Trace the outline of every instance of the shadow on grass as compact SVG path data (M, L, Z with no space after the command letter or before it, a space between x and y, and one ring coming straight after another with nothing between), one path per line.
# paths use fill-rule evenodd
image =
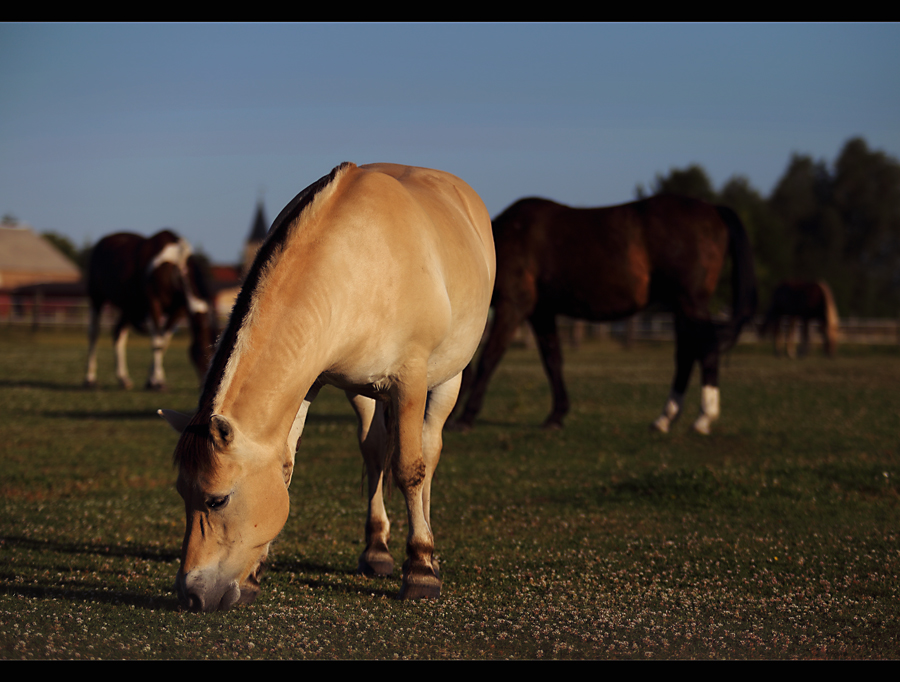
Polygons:
M301 561L279 561L267 567L266 573L276 575L299 574L291 582L302 584L315 591L325 590L351 595L374 595L397 599L400 589L400 574L390 576L372 577L363 576L354 571L343 570L330 565Z
M181 609L174 595L149 595L144 593L111 589L101 582L90 585L79 585L41 584L42 580L25 583L17 582L21 577L4 570L0 575L0 593L38 599L61 599L76 602L93 603L124 604L147 609L176 610ZM141 559L168 564L180 557L177 553L157 548L72 542L71 543L39 540L17 536L0 536L0 543L5 551L30 551L77 555L91 555L129 559ZM71 567L65 566L56 572L74 572Z

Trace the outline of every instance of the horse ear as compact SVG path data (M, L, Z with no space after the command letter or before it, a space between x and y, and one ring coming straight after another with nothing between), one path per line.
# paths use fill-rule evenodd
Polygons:
M191 416L172 410L164 409L160 409L156 411L174 430L180 434L188 425L191 419Z
M213 415L210 420L210 424L209 429L215 445L220 450L226 449L234 439L234 430L232 426L226 418L220 415Z

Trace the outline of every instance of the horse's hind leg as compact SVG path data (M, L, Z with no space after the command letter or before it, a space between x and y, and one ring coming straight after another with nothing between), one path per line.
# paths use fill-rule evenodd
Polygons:
M433 468L436 464L432 453L426 461L423 451L423 427L428 399L427 378L427 360L406 366L407 374L399 381L392 399L392 407L395 411L399 447L392 462L393 476L406 501L409 526L406 546L407 558L403 565L403 581L399 597L403 599L436 598L440 595L441 581L433 561L434 540L425 506ZM454 382L454 387L458 391L458 383ZM452 405L445 408L448 413Z
M358 438L366 468L368 492L368 506L365 533L366 546L359 558L358 573L369 576L389 576L393 570L393 559L388 548L390 536L390 524L383 501L384 474L385 461L389 445L384 413L384 402L347 392L347 396L357 415L358 421Z
M113 337L116 359L116 375L121 386L126 389L131 389L133 385L129 375L127 367L126 352L127 341L129 332L124 313L117 323L113 333Z
M98 306L92 301L90 309L90 314L88 338L89 339L85 381L85 387L92 388L96 387L97 360L97 343L99 332L99 326L102 303Z
M462 377L461 373L442 385L435 388L429 393L423 427L423 457L426 469L426 477L423 490L423 504L426 523L431 527L430 509L431 487L433 476L438 464L442 449L442 434L444 425L455 404L460 388ZM433 560L435 571L437 571L437 561Z
M699 416L693 425L694 430L704 435L710 435L711 425L720 416L720 397L718 385L719 349L714 327L710 322L699 323L700 343L698 349L701 368L701 407Z
M563 378L562 363L562 354L557 327L555 314L551 312L543 312L537 311L528 319L537 339L544 369L550 383L552 392L552 410L549 416L544 420L543 429L555 429L562 428L563 419L569 410L570 405Z

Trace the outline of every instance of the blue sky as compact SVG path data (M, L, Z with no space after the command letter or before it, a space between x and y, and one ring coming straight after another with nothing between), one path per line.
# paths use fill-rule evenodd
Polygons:
M636 184L650 185L657 173L699 162L717 187L738 173L767 195L795 152L832 162L848 138L862 135L870 146L900 159L900 24L30 24L0 23L0 209L39 230L63 232L79 246L119 230L149 234L166 226L178 230L218 262L236 262L261 195L270 221L296 193L341 162L390 161L443 169L459 175L478 191L493 216L522 196L539 195L578 206L617 204L633 199Z

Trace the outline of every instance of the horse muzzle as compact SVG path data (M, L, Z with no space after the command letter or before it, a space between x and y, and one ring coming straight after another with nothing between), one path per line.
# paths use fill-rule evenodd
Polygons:
M180 603L184 608L194 612L202 612L223 611L239 604L249 604L253 602L260 590L256 577L261 570L257 569L242 586L237 580L222 580L212 579L202 571L191 572L186 575L179 570L176 576L174 588Z

